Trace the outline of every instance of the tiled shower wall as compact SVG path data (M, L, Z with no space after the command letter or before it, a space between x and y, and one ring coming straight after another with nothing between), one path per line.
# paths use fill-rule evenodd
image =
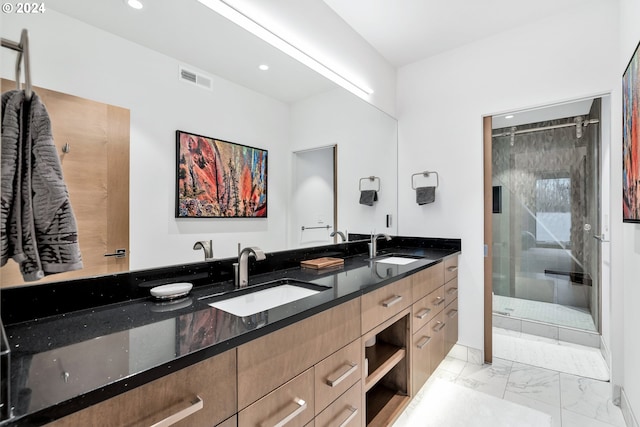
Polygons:
M597 180L591 165L597 165L597 152L599 133L599 125L588 125L581 138L577 138L575 126L516 135L513 142L509 136L494 138L492 147L493 165L493 185L502 187L502 213L493 213L493 290L499 295L543 301L584 308L597 307L596 293L591 291L591 287L571 284L567 275L545 274L545 270L594 273L590 266L595 265L594 240L584 229L584 223L591 223L597 208L597 202L592 196ZM571 222L570 241L557 244L540 244L536 238L536 228L542 225L536 221L536 212L555 212L570 208ZM541 198L537 196L536 181L542 178L571 178L570 192L565 188L558 188L557 193L560 197ZM518 130L573 122L574 117L519 126ZM589 118L599 118L600 100L595 100L593 106ZM495 129L493 133L502 133L511 129Z

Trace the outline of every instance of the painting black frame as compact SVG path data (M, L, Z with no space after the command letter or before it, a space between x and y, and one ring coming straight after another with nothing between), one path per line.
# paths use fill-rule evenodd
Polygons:
M633 108L634 102L637 108L640 104L640 41L635 49L623 74L622 81L622 121L622 146L623 156L622 160L623 174L623 192L622 196L623 210L623 222L640 223L640 141L634 139L632 129L639 129L635 134L636 138L640 137L640 118L637 109L634 114ZM632 165L635 158L635 167ZM631 165L633 170L628 170Z
M210 137L176 129L176 191L175 218L267 218L268 166L268 150ZM191 189L187 188L187 174L190 178ZM209 178L201 181L198 177ZM188 190L192 193L187 196ZM191 148L195 143L195 148Z

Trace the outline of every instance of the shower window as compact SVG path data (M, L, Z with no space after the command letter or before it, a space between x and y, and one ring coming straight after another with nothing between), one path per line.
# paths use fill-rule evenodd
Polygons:
M552 178L542 178L536 180L536 229L535 236L537 245L542 246L552 246L561 245L565 247L571 242L571 179L567 177L554 177Z

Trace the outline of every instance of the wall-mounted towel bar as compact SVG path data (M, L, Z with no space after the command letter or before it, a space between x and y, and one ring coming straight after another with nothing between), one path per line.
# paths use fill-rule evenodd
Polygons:
M377 183L377 188L370 188L365 190L369 190L380 191L380 178L376 176L368 176L370 177L361 178L359 182L359 191L363 191L362 185L363 181L367 181L375 183Z
M413 179L417 176L422 176L428 179L431 174L434 174L436 178L436 183L435 187L437 188L439 185L439 176L437 172L433 171L426 171L422 172L416 173L411 176L411 179L412 189L416 191L417 187L415 184L415 179Z
M29 49L28 31L24 28L21 33L20 41L19 43L3 38L1 40L1 46L18 52L15 68L15 72L17 89L20 90L21 86L20 79L21 63L24 62L25 88L25 95L26 99L30 100L32 96L32 90L30 70Z
M326 229L328 230L332 228L330 225L328 225L324 226L308 227L302 226L301 229L303 231L313 229Z

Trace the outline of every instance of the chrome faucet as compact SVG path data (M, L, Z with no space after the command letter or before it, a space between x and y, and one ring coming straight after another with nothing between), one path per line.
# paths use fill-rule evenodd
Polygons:
M343 232L339 231L333 231L332 233L331 231L330 237L335 237L333 236L339 235L341 238L343 243L348 241L348 237Z
M254 256L257 262L265 259L266 257L264 253L260 248L256 247L246 247L239 252L238 261L238 267L236 271L235 278L235 288L245 288L248 284L248 260L250 256Z
M192 250L196 250L203 249L205 257L205 261L212 260L213 258L213 247L212 240L208 240L210 241L197 241L194 245Z
M369 245L369 254L370 258L375 258L377 255L377 239L381 237L384 237L387 241L391 240L391 237L387 234L382 233L375 235L371 234L371 242Z

